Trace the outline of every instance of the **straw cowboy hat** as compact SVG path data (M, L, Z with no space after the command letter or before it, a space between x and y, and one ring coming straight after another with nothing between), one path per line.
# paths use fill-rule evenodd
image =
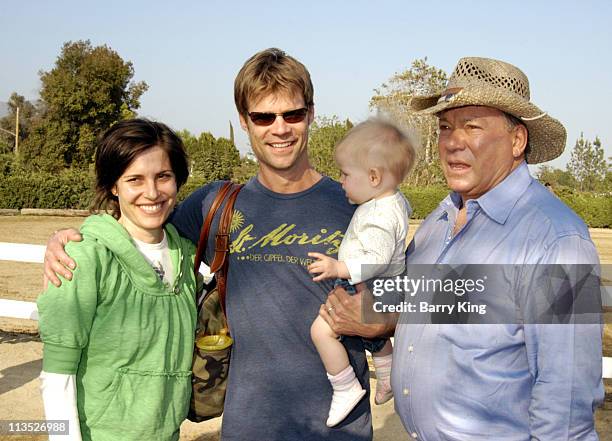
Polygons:
M531 164L549 161L559 156L564 151L566 140L566 130L562 124L530 102L529 82L525 74L515 66L501 61L485 58L467 57L460 59L443 92L435 95L412 98L409 105L412 110L422 113L435 114L448 109L471 105L486 106L498 109L520 119L527 128L529 133L526 161Z

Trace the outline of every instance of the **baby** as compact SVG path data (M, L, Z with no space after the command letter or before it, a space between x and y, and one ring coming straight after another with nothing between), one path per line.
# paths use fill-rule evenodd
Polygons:
M350 202L359 205L352 218L339 249L338 260L321 253L308 253L317 260L308 267L309 272L318 275L312 280L338 279L335 286L342 285L351 295L356 292L354 285L376 277L391 277L401 274L405 268L406 237L411 209L408 202L398 189L414 162L415 152L410 139L393 124L379 119L370 119L352 128L336 146L335 159L341 171L341 184ZM345 349L338 337L323 318L318 316L311 326L311 336L325 367L334 392L327 422L329 428L340 423L360 401L366 392L360 384L350 363ZM381 404L391 399L390 375L392 360L392 346L389 339L364 339L364 347L372 353L377 379L375 402Z

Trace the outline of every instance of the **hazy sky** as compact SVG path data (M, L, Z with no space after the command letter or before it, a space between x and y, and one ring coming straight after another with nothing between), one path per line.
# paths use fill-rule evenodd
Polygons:
M144 80L151 86L142 99L141 114L167 123L177 130L187 129L195 133L210 131L216 136L228 136L228 121L235 125L239 149L245 153L248 149L247 140L239 126L233 102L233 79L244 61L258 50L274 46L283 49L303 62L310 71L315 84L316 114L361 121L369 115L368 103L374 90L395 73L407 69L414 59L427 56L429 63L450 72L461 56L485 56L507 61L520 67L529 77L533 102L563 122L568 130L568 145L563 157L549 164L559 167L564 165L580 132L590 139L600 136L608 157L612 155L612 120L608 107L612 100L612 29L612 1L439 1L435 2L393 1L216 1L61 1L5 0L0 2L0 101L6 101L14 90L32 100L37 98L40 85L38 71L51 69L64 42L88 38L95 45L108 45L134 64L136 81Z

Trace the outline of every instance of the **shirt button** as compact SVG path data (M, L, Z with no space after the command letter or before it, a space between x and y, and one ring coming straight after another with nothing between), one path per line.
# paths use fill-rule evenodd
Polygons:
M411 354L412 353L414 349L413 345L410 345L408 348L408 350Z
M416 432L412 432L411 435L411 436L413 439L417 439L418 437L417 433Z
M408 394L409 396L409 390L408 388L404 388L403 390L403 394L407 396Z

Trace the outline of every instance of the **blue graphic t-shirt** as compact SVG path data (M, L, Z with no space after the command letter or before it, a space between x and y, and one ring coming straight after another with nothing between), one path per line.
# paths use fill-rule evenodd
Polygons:
M229 324L234 342L223 421L222 440L264 440L268 441L337 440L363 441L372 439L371 417L368 398L364 399L342 424L332 429L325 426L332 395L332 390L323 365L310 337L310 327L334 282L314 283L306 267L312 261L306 253L313 251L336 256L344 233L354 211L337 182L325 177L304 192L289 194L275 193L266 188L255 178L251 179L241 191L235 204L231 228L231 243L226 304ZM177 208L171 220L181 234L197 243L203 219L222 183L216 182L197 190ZM360 338L348 338L344 341L357 376L365 388L369 390L368 369ZM206 263L212 258L214 241L209 240ZM216 232L220 209L210 236Z

